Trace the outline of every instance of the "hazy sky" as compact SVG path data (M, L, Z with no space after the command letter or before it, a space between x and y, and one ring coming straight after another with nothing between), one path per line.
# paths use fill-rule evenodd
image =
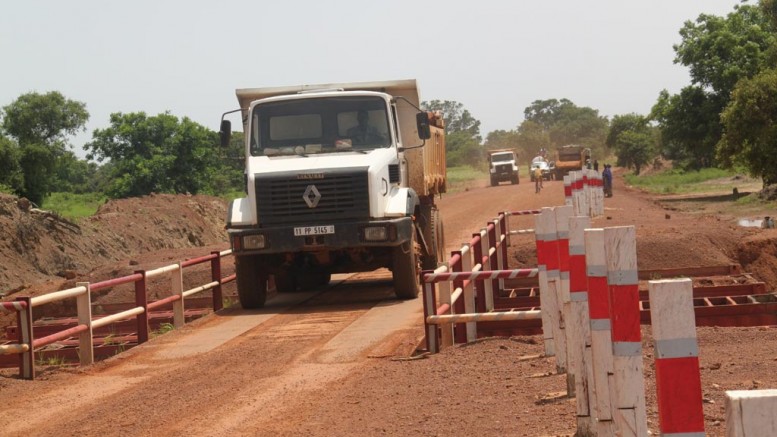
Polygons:
M58 91L68 98L86 103L90 116L86 133L72 139L77 147L90 140L92 130L107 127L110 113L144 111L151 116L167 111L217 130L221 114L237 107L234 88L417 78L423 100L457 100L480 121L483 138L492 130L514 128L523 120L523 110L535 100L568 98L578 106L589 106L608 116L633 112L647 114L662 88L675 93L690 82L686 68L674 64L673 44L680 42L679 30L686 20L695 20L700 13L723 15L730 13L739 0L548 0L408 1L404 0L256 1L98 1L24 0L0 4L0 106L5 106L24 93Z

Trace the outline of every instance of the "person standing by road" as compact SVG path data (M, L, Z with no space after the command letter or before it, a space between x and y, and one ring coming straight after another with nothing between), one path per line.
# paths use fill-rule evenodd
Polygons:
M611 168L610 164L605 164L602 172L602 176L604 187L604 193L606 197L612 197L612 177Z

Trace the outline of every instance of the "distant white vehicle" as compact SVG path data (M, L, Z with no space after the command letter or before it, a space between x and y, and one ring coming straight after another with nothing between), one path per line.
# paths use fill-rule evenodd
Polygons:
M545 159L541 156L537 156L530 162L529 172L532 183L535 179L534 172L537 167L541 169L543 179L548 180L553 180L554 170L551 164Z

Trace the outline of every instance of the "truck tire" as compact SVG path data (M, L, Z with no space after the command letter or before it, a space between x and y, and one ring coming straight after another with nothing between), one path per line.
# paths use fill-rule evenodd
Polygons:
M491 187L492 186L496 186L498 185L498 181L492 176L490 180Z
M401 299L412 299L417 297L419 289L418 279L418 259L417 255L415 229L413 229L410 240L394 248L392 263L393 284L396 296Z
M428 251L422 251L421 261L422 269L427 270L432 270L436 268L439 263L445 261L445 248L443 226L440 210L435 206L425 205L420 208L421 221L420 219L420 226Z
M260 269L260 258L255 256L236 256L235 263L236 280L238 295L241 305L245 309L254 309L263 307L266 300L268 275Z
M518 173L516 173L511 176L511 184L519 184L519 177Z

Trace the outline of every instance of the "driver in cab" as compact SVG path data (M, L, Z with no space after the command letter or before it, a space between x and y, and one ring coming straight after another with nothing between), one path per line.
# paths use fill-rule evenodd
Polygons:
M353 145L366 145L370 144L381 143L385 141L385 137L373 126L369 124L369 113L365 110L359 110L357 114L357 125L348 129L347 134L351 139Z

